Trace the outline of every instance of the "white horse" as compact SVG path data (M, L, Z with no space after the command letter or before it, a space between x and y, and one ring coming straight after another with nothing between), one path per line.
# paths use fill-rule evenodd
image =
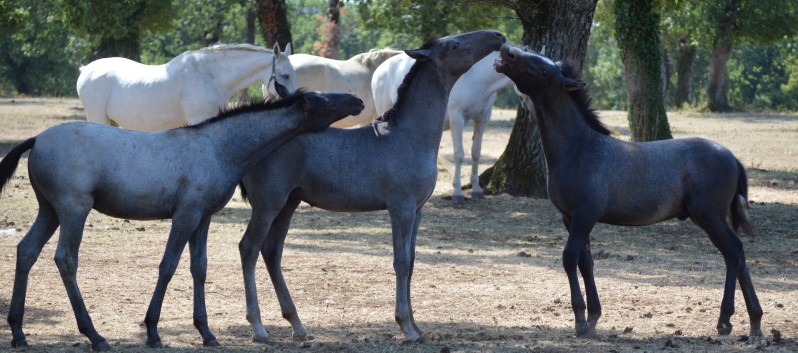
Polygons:
M277 43L273 50L248 44L219 44L198 50L184 52L163 65L145 65L122 57L102 58L82 67L77 83L77 91L85 110L88 121L118 126L138 131L158 131L195 124L214 116L223 108L233 94L259 81L268 84L271 91L286 95L298 88L293 70L288 58L291 53L290 43L282 54Z
M492 65L499 53L493 52L475 64L463 75L456 82L449 96L446 115L445 128L451 129L455 162L455 168L452 184L454 188L452 197L454 203L463 203L465 198L461 184L461 167L464 160L463 137L463 131L466 121L471 120L474 125L471 153L472 160L471 177L472 190L471 194L472 198L479 199L484 198L484 193L479 184L479 174L478 169L483 135L491 117L492 107L497 95L497 91L513 83L509 78L496 72ZM377 113L381 115L393 106L397 98L397 90L406 74L415 61L405 54L392 57L387 60L375 71L371 82Z
M375 107L371 86L372 76L376 69L386 60L404 52L388 48L378 50L374 50L356 55L347 60L337 60L306 54L293 54L289 58L296 75L297 86L313 90L327 92L343 92L357 95L365 102L365 109L358 115L345 118L333 124L334 127L348 127L368 124L379 116Z

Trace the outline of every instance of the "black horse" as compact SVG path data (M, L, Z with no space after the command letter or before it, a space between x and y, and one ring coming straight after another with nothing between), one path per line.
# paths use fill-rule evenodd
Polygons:
M735 280L739 280L750 318L750 336L761 336L761 317L763 313L756 295L745 260L742 243L726 221L728 214L735 229L742 225L746 233L753 234L747 212L747 178L743 166L728 149L714 142L698 138L690 138L650 142L627 142L612 137L589 105L590 100L583 83L574 74L570 63L555 63L548 58L505 45L494 65L497 71L509 76L534 107L539 125L548 171L548 192L552 202L561 213L569 236L563 254L563 266L568 276L577 336L592 336L602 312L594 280L589 234L597 222L618 225L648 225L677 217L682 220L689 218L704 230L723 256L727 267L724 291L717 328L719 334L726 335L732 331L730 318L734 311ZM581 273L586 289L587 307L582 297L577 275L577 267Z

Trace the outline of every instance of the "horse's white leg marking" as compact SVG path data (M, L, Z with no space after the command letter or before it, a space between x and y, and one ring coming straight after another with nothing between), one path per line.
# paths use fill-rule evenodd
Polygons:
M307 340L307 330L301 321L296 308L291 297L282 272L281 263L282 253L286 236L289 229L291 219L293 214L299 203L299 199L290 199L272 223L271 227L261 249L261 252L265 262L278 300L281 308L282 316L291 324L293 331L293 341L303 341Z
M490 118L491 110L487 109L483 114L483 116L476 119L474 119L474 123L471 152L472 163L471 168L471 176L470 180L472 187L471 195L473 199L480 199L484 198L484 192L479 183L479 163L481 156L481 147L484 133Z
M414 205L410 204L400 207L388 208L392 226L394 259L394 267L396 278L396 297L395 318L405 335L405 341L414 341L423 339L421 332L417 329L412 316L412 308L410 300L410 281L412 274L414 258L414 235L413 231L416 223L416 211Z
M462 141L465 119L461 111L458 110L448 113L453 145L453 149L455 165L455 169L453 175L453 179L452 183L453 189L452 202L460 204L464 202L464 193L461 186L461 169L464 159L464 150Z

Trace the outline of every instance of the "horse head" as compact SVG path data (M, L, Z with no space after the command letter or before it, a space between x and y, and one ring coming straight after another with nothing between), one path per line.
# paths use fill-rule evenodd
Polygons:
M441 67L452 76L458 77L466 72L475 63L490 53L499 49L502 44L506 42L506 38L501 32L494 30L482 30L477 31L428 40L421 48L414 50L406 50L405 53L412 58L418 61L432 60L437 65Z
M494 62L494 69L498 72L506 75L515 83L517 90L528 96L545 93L554 88L559 88L565 91L569 92L585 88L585 83L581 81L572 74L572 65L568 62L555 62L549 58L532 52L526 52L519 48L507 45L502 45L499 56Z
M301 97L299 101L299 106L303 113L300 125L305 131L318 131L341 119L351 115L358 115L365 107L363 100L355 95L347 93L332 93L313 91L306 91L300 90Z
M264 97L274 96L285 97L296 91L298 87L294 70L288 58L291 53L291 43L287 44L285 51L280 51L279 43L275 43L273 49L272 69L269 78L263 81L267 83L262 86Z

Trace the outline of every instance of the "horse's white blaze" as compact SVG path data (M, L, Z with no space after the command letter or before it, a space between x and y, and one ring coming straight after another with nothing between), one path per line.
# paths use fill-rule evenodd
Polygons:
M275 56L272 50L250 45L217 45L199 50L185 52L163 65L144 65L125 58L102 58L82 67L76 87L89 121L143 131L158 131L197 123L216 115L234 93L262 80L268 81L274 71L277 82L292 92L297 89L293 71L285 53Z

